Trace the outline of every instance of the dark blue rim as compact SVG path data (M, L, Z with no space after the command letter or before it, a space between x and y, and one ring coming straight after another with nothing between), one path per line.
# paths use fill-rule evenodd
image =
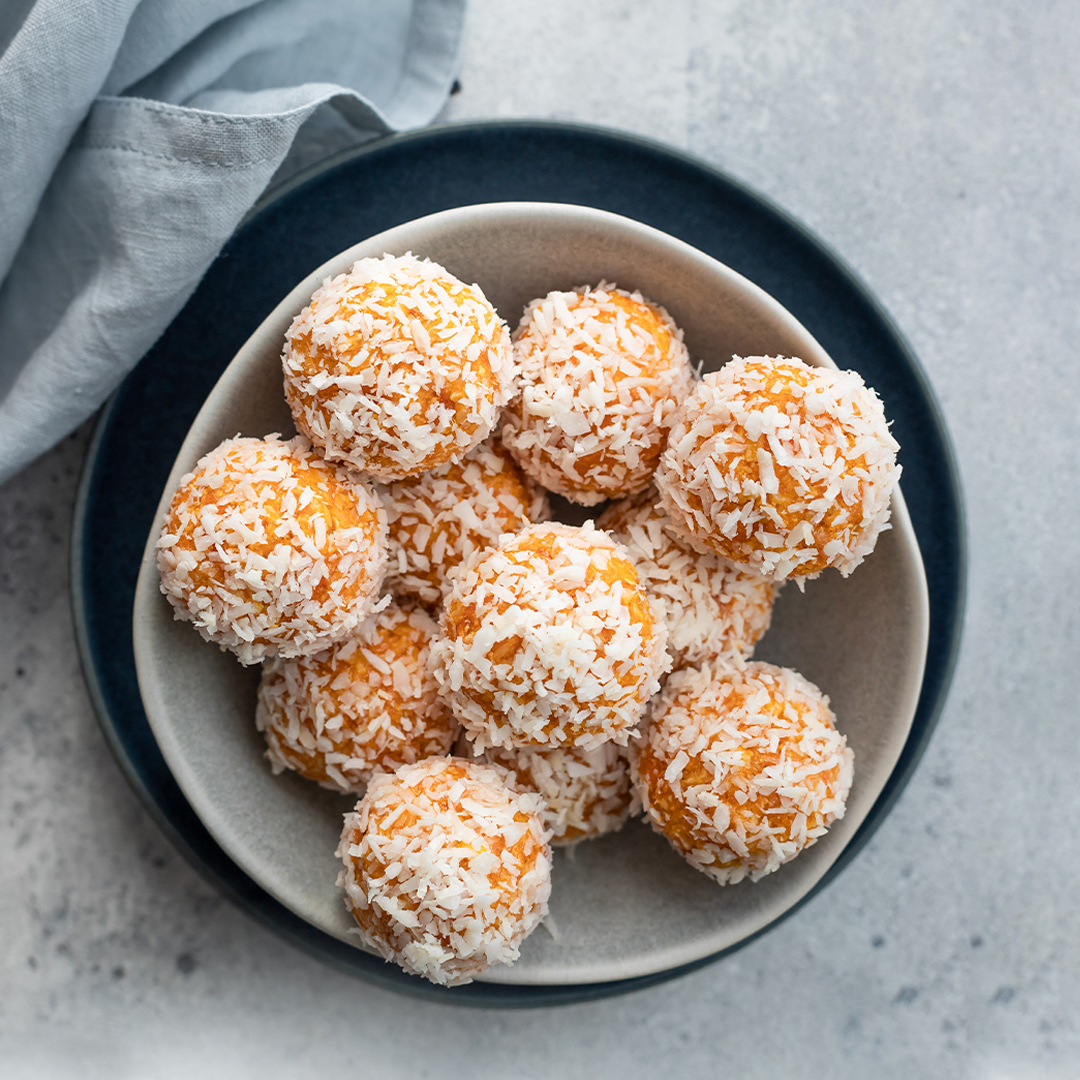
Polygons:
M255 885L213 841L178 789L151 735L139 696L131 647L131 608L143 543L171 464L193 417L229 358L292 285L339 250L396 224L453 206L507 200L566 202L597 206L643 221L707 251L764 287L806 325L841 367L856 368L880 391L903 449L904 492L926 566L931 616L926 672L913 727L894 772L851 843L816 888L781 917L785 919L841 872L864 846L893 806L924 753L946 697L959 647L965 598L966 552L961 490L955 459L939 408L917 360L888 315L851 269L798 221L750 188L687 155L650 141L604 129L547 122L515 121L448 126L379 140L321 163L265 197L246 218L182 312L102 411L85 463L75 510L72 553L72 593L78 645L90 693L107 741L138 796L177 848L204 877L264 925L321 960L378 985L438 1002L487 1007L532 1007L594 1000L650 987L705 966L741 948L779 920L729 949L693 963L642 978L574 986L507 986L479 983L451 990L430 985L314 929Z

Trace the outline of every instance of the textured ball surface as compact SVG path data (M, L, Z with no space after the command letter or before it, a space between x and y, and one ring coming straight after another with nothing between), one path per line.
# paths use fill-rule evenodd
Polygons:
M198 461L195 471L185 476L173 498L156 549L162 589L180 619L191 621L203 637L235 653L243 664L252 664L268 657L310 655L350 635L373 610L383 581L387 557L385 513L375 496L354 474L319 457L301 436L284 442L270 435L264 440L245 438L230 439Z
M652 713L652 721L635 763L635 780L649 822L695 867L724 885L748 877L755 881L777 869L822 836L833 821L843 816L853 773L853 757L822 692L794 671L754 661L741 669L707 666L672 674Z
M325 282L289 329L282 358L285 394L299 428L329 459L343 461L378 480L388 481L414 475L462 457L489 434L514 390L514 364L508 329L477 286L464 284L437 264L411 256L387 257L359 260L348 273Z
M514 791L510 774L498 767L452 758L431 758L389 774L376 774L354 812L346 815L338 855L345 865L339 881L364 943L407 971L443 985L466 984L493 965L514 963L522 942L546 915L550 890L551 852L542 822L542 801L536 793Z
M489 748L482 753L482 760L503 766L515 775L520 787L537 792L544 800L544 822L552 834L552 846L567 846L618 831L640 805L631 780L629 749L610 741L588 752L575 747L543 748Z
M549 518L547 495L524 474L494 436L471 451L462 461L445 464L420 476L393 483L379 490L389 521L389 566L386 584L395 594L414 597L430 607L441 603L449 571L477 551L492 545L502 533L515 533L527 525Z
M315 656L269 662L264 669L259 688L256 716L257 726L267 740L268 755L275 774L287 768L330 789L359 793L375 771L387 771L428 757L449 754L458 726L441 698L427 664L430 643L437 626L424 611L392 605L364 623L355 636Z
M523 469L548 489L584 505L594 505L612 497L634 493L648 486L658 462L671 416L692 385L692 371L681 333L665 310L640 296L603 283L595 288L584 286L573 292L553 292L529 305L515 334L515 348L523 389L506 412L502 438Z
M778 581L790 576L813 577L830 565L848 575L875 546L877 536L888 520L891 494L901 472L895 461L898 445L889 432L880 400L856 373L811 367L796 359L753 357L734 359L718 372L707 374L676 414L656 478L664 509L694 539L746 569Z
M749 659L756 643L769 627L777 586L759 575L745 572L713 552L698 550L654 501L655 492L611 504L598 519L597 526L610 531L627 549L655 611L669 629L667 647L675 670L733 655Z
M455 574L432 651L433 667L442 692L479 752L490 746L576 746L589 750L612 738L625 745L670 663L665 649L666 627L654 614L626 553L605 533L593 528L541 523L501 539L497 546L471 556Z

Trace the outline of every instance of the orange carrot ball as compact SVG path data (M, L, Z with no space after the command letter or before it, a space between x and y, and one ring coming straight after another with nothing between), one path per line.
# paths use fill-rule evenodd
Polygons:
M790 669L753 661L741 669L706 665L673 674L653 709L652 721L635 764L635 780L649 821L691 865L723 884L738 882L748 875L754 881L776 870L822 836L833 821L843 816L852 778L852 753L837 730L828 701L815 686Z
M593 528L541 523L500 539L497 546L473 555L455 573L432 651L433 666L441 690L479 752L492 746L574 746L588 750L612 738L625 745L670 663L665 648L667 629L654 613L625 552L607 534Z
M343 461L376 480L388 481L414 475L462 457L490 433L514 388L514 360L507 328L477 285L466 285L437 264L411 256L387 256L356 261L350 272L325 282L288 330L282 358L285 394L299 429L332 460Z
M515 352L521 373L522 391L506 411L502 437L522 468L544 487L580 504L594 505L607 499L640 491L649 484L659 459L673 412L692 387L692 371L682 335L666 310L641 296L603 283L595 287L583 286L572 292L553 292L529 305L515 335Z
M374 609L384 576L387 558L385 513L375 496L355 475L315 454L302 436L283 442L274 434L265 439L239 438L226 441L201 459L192 473L186 474L172 500L156 550L162 590L175 609L176 618L191 621L202 636L235 653L242 663L251 664L273 656L294 657L319 651L351 634Z
M901 472L895 461L898 445L889 432L880 400L855 372L812 367L796 359L753 357L734 360L702 380L677 413L656 479L663 506L675 522L696 540L742 567L775 580L813 577L831 565L848 575L872 550L888 519L891 494Z
M546 915L550 891L551 853L542 819L542 802L538 794L513 790L510 774L498 767L454 758L431 758L387 774L376 774L354 812L346 815L338 853L345 866L337 882L346 890L346 905L356 920L364 943L408 972L450 986L466 984L495 964L512 964L518 957L521 944Z
M267 741L268 755L275 774L287 768L334 791L360 792L376 770L391 771L398 766L449 752L458 726L437 693L437 686L427 667L429 646L437 626L424 611L394 605L368 620L352 638L312 657L272 661L265 667L259 687L256 720Z
M428 606L438 605L442 600L449 571L475 552L493 544L502 533L515 533L530 523L544 521L550 516L546 494L524 475L496 437L491 437L458 462L448 463L420 476L398 481L379 490L388 515L390 552L387 585L396 595L415 597Z

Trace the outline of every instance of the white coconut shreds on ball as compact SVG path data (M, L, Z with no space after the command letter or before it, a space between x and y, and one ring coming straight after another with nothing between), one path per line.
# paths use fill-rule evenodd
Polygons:
M442 692L479 752L490 746L576 746L589 750L611 739L625 745L670 663L666 648L667 629L653 611L624 548L588 523L580 528L557 524L532 525L513 536L503 536L495 547L474 554L453 573L450 592L440 618L440 634L432 645L432 665Z
M553 292L529 305L515 334L515 349L523 389L507 409L501 437L523 468L544 487L580 504L594 505L607 499L640 491L649 484L660 455L672 414L691 389L693 374L681 332L664 308L606 282L595 287L583 286L571 292Z
M184 476L172 500L156 550L162 590L175 609L175 618L191 621L203 637L236 654L243 664L252 664L272 656L308 656L350 635L376 608L387 559L385 512L376 497L353 473L316 455L302 436L283 442L274 434L265 439L239 438L228 440L199 460L194 471Z
M282 358L285 394L299 429L332 460L341 460L379 481L400 480L462 457L489 434L514 390L515 368L508 330L478 286L464 284L436 263L407 256L359 259L348 273L326 280L288 330Z
M379 488L389 523L389 555L387 585L395 594L414 597L430 606L441 604L449 570L477 551L492 545L502 533L515 533L528 524L547 520L551 515L546 494L522 472L494 435L471 451L459 462L447 463L427 473Z
M437 629L433 620L423 610L394 604L366 621L352 638L312 657L270 661L264 668L258 692L256 722L267 741L267 755L275 774L289 768L331 790L359 793L376 770L384 771L449 752L459 727L441 698L427 664L430 643Z
M668 648L675 670L730 656L749 658L755 645L770 626L773 605L779 586L756 574L747 573L713 552L697 549L654 502L655 492L651 490L643 495L610 504L597 521L597 526L610 531L627 549L655 610L668 627Z
M482 753L482 760L500 765L514 773L520 786L540 793L545 803L544 822L552 834L552 846L568 846L618 831L633 813L640 809L640 803L631 780L629 748L608 742L589 751L574 747L546 748L489 748Z
M901 473L896 461L898 445L891 435L880 400L855 372L810 367L798 359L758 357L735 358L718 372L707 374L676 414L656 478L662 504L670 516L696 540L748 570L776 580L812 578L831 565L847 577L874 548L879 531L887 527L891 494Z
M354 812L346 815L338 853L345 866L337 882L346 890L346 904L358 923L360 939L388 960L435 983L452 986L466 984L495 964L511 964L518 958L521 944L546 915L550 890L551 856L548 833L542 823L543 802L535 792L515 791L511 775L499 767L453 758L432 758L387 774L376 774Z
M699 669L688 668L671 676L652 710L651 723L634 763L635 781L649 821L691 864L723 885L737 882L748 876L754 881L772 872L820 838L834 820L842 818L853 775L853 753L837 730L826 696L793 670L753 661L741 668L704 665Z

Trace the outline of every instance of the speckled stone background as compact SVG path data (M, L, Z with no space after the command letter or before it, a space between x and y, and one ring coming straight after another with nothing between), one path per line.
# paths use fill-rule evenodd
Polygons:
M938 393L954 437L967 493L972 562L966 637L950 701L922 765L894 812L852 867L811 904L735 957L668 986L608 1002L553 1011L483 1013L410 1001L331 972L267 933L217 897L172 850L129 790L100 736L80 675L69 611L67 562L71 505L88 432L82 430L0 490L0 1077L110 1078L363 1076L418 1077L771 1076L1052 1080L1080 1076L1080 796L1075 675L1080 649L1077 342L1080 338L1080 6L1070 2L1001 0L672 0L661 5L619 0L514 5L474 0L460 82L445 119L530 116L597 122L662 139L727 169L781 202L839 250L875 290L914 345Z

